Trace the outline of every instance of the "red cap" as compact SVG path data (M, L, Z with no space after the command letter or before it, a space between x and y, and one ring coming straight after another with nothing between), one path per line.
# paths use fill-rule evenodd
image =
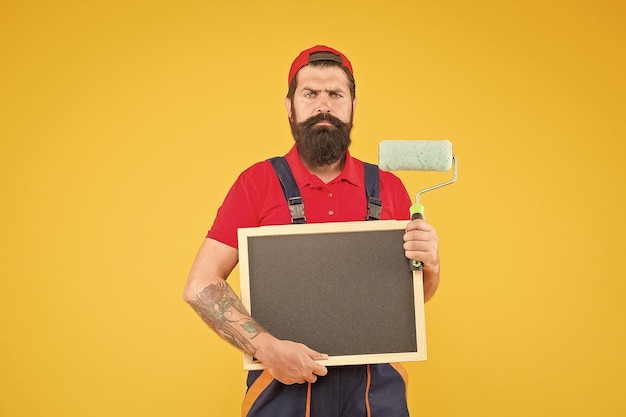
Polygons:
M301 52L293 62L290 69L288 79L288 85L290 85L293 79L299 70L310 63L316 61L334 61L340 64L354 77L352 66L350 62L344 54L332 48L322 45L318 45Z

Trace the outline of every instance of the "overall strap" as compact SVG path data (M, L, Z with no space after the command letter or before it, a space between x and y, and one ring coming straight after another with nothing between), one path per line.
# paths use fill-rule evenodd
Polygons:
M382 201L378 198L380 197L379 178L379 166L365 162L364 163L364 171L366 195L368 203L367 212L367 220L379 220L382 209Z
M306 223L306 218L304 212L304 206L300 191L294 178L290 168L285 158L280 156L269 159L279 179L284 195L289 207L292 223L297 224L301 224ZM364 171L365 187L367 202L367 216L366 220L379 220L382 209L382 202L379 198L380 191L379 182L379 169L377 165L364 162Z
M292 223L297 224L301 224L306 223L306 218L304 212L304 205L299 189L288 164L284 157L275 157L270 159L270 161L279 179L281 186L289 207Z

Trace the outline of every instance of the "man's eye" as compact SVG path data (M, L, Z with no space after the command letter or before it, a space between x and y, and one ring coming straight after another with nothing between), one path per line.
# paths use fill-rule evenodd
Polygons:
M315 97L315 94L313 92L307 91L309 92L305 92L304 95L305 98L311 98Z

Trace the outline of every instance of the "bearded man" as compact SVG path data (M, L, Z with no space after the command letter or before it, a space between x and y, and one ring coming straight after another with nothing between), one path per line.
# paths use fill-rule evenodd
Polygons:
M365 192L364 163L350 155L349 146L356 100L354 76L351 63L344 54L330 47L319 45L301 52L291 65L288 77L288 92L285 104L295 144L282 160L295 180L301 197L298 210L290 210L274 161L261 161L242 172L228 193L195 259L184 290L184 298L214 331L234 346L259 360L267 368L262 371L251 371L248 375L248 388L241 415L250 417L337 416L408 416L406 397L406 373L400 364L381 364L327 367L322 364L327 355L313 350L297 341L279 340L262 328L246 310L226 280L238 261L237 228L305 222L311 223L357 221L368 218L368 203ZM409 221L404 237L405 256L423 263L424 299L428 300L435 294L439 281L438 239L435 229L423 219ZM399 178L389 172L378 171L382 207L378 219L408 220L411 200Z

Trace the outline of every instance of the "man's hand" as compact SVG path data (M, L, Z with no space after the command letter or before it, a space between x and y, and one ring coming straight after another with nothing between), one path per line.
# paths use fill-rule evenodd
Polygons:
M315 351L302 344L294 342L276 339L268 333L259 334L254 342L257 347L255 357L265 365L274 378L284 384L290 385L296 383L302 384L308 382L312 383L316 382L318 376L325 376L328 372L326 367L315 362L317 360L323 360L328 359L328 356Z
M407 258L420 261L424 264L424 268L434 269L439 267L438 242L438 238L435 228L422 219L417 219L410 222L407 226L404 236L404 246L405 254Z
M439 273L440 267L439 263L438 238L435 228L422 219L416 219L408 223L404 236L404 244L405 256L410 259L421 261L423 263L424 297L425 301L429 300L434 294L439 284Z

